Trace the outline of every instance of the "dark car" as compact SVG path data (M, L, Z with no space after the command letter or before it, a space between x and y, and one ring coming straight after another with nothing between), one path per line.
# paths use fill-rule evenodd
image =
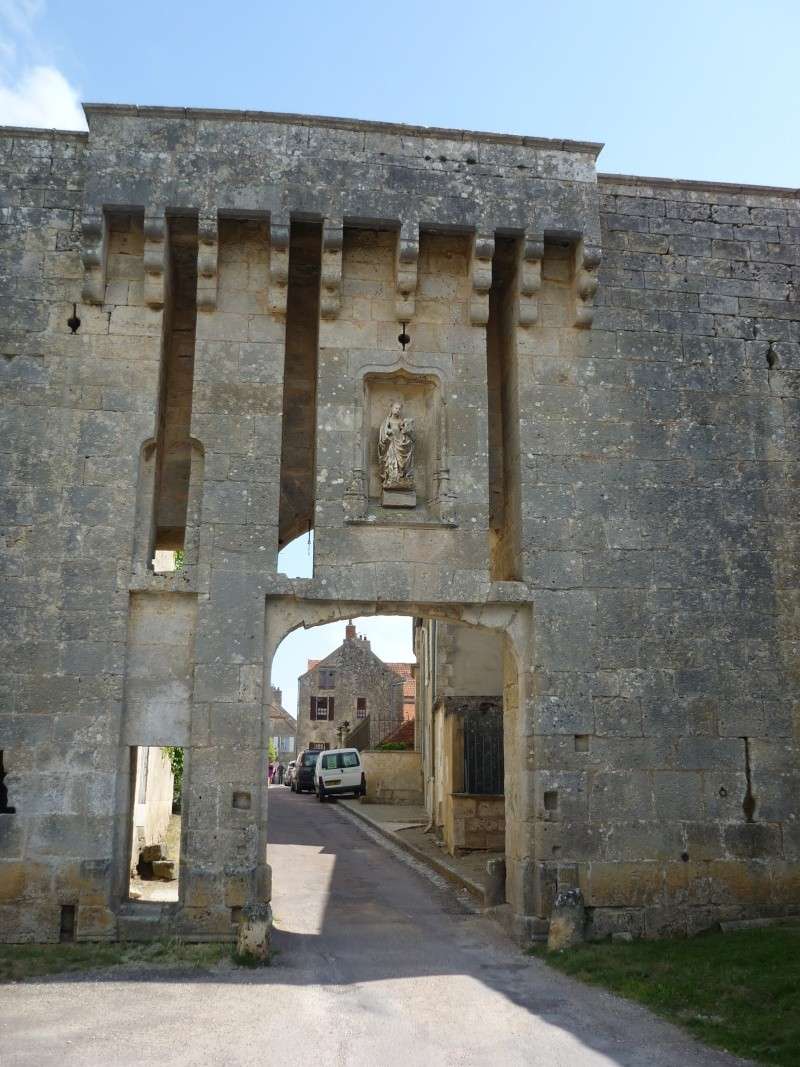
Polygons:
M295 770L290 788L297 793L307 792L315 792L314 777L314 771L319 754L319 750L303 750L297 755Z

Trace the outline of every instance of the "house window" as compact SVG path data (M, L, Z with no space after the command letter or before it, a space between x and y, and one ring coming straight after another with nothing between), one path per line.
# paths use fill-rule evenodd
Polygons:
M331 689L335 688L335 669L331 668L320 668L318 672L319 684L319 688L324 689Z
M334 717L334 697L321 697L311 696L310 717L312 721L333 721Z
M367 703L366 698L358 696L356 706L356 719L365 719L367 712Z
M310 742L308 748L312 751L323 751L329 749L329 744L325 742Z

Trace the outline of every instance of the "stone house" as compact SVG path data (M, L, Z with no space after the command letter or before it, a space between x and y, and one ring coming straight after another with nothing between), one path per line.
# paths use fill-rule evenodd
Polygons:
M502 686L470 683L468 697L502 697L508 926L523 940L545 935L556 890L580 885L593 938L621 930L648 936L701 930L723 919L800 911L800 564L797 487L800 476L800 198L797 190L598 173L599 143L294 115L87 104L88 132L0 129L1 566L0 571L0 939L8 941L141 937L234 940L242 905L270 901L266 767L274 651L295 628L379 613L468 625L502 645ZM184 747L179 900L149 909L128 899L133 747ZM314 528L313 578L291 580L277 570L280 547ZM152 562L182 552L179 570Z
M503 645L500 636L436 620L415 619L414 649L417 657L417 698L416 745L421 754L424 803L433 825L450 853L476 850L504 851L505 845L505 794L503 705Z
M368 732L368 747L374 747L403 721L405 679L373 653L368 638L357 634L355 626L348 622L343 643L322 661L309 661L309 670L298 679L298 715L297 719L298 751L307 748L336 748L351 731L362 725Z
M278 687L271 686L272 701L270 707L270 737L275 747L279 761L285 765L294 758L297 751L296 745L297 733L297 720L282 706L282 692Z

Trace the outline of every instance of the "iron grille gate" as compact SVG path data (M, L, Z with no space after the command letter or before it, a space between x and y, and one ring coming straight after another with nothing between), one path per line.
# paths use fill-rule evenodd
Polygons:
M483 702L479 707L465 713L463 722L464 738L464 790L467 794L502 795L504 791L503 734L503 717L502 708Z

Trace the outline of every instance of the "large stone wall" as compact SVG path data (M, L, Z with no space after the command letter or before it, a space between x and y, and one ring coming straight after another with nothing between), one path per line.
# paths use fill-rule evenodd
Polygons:
M398 611L479 625L504 635L507 895L520 932L545 919L556 883L580 882L598 934L616 924L650 933L700 927L724 916L796 909L798 844L796 492L800 209L796 192L596 176L597 145L288 116L93 106L87 136L7 130L0 133L0 338L2 497L1 745L10 812L0 813L0 938L57 939L62 906L76 906L78 938L131 936L139 919L124 890L130 843L130 747L186 744L180 901L161 910L156 932L229 940L240 905L269 898L265 776L271 655L291 628L354 615ZM413 513L388 512L373 495L373 414L395 390L419 410L421 494ZM275 572L279 544L314 519L315 578L291 581ZM177 650L146 671L150 616ZM186 566L170 575L151 571L152 551L183 546ZM296 325L311 306L319 312L319 333Z

